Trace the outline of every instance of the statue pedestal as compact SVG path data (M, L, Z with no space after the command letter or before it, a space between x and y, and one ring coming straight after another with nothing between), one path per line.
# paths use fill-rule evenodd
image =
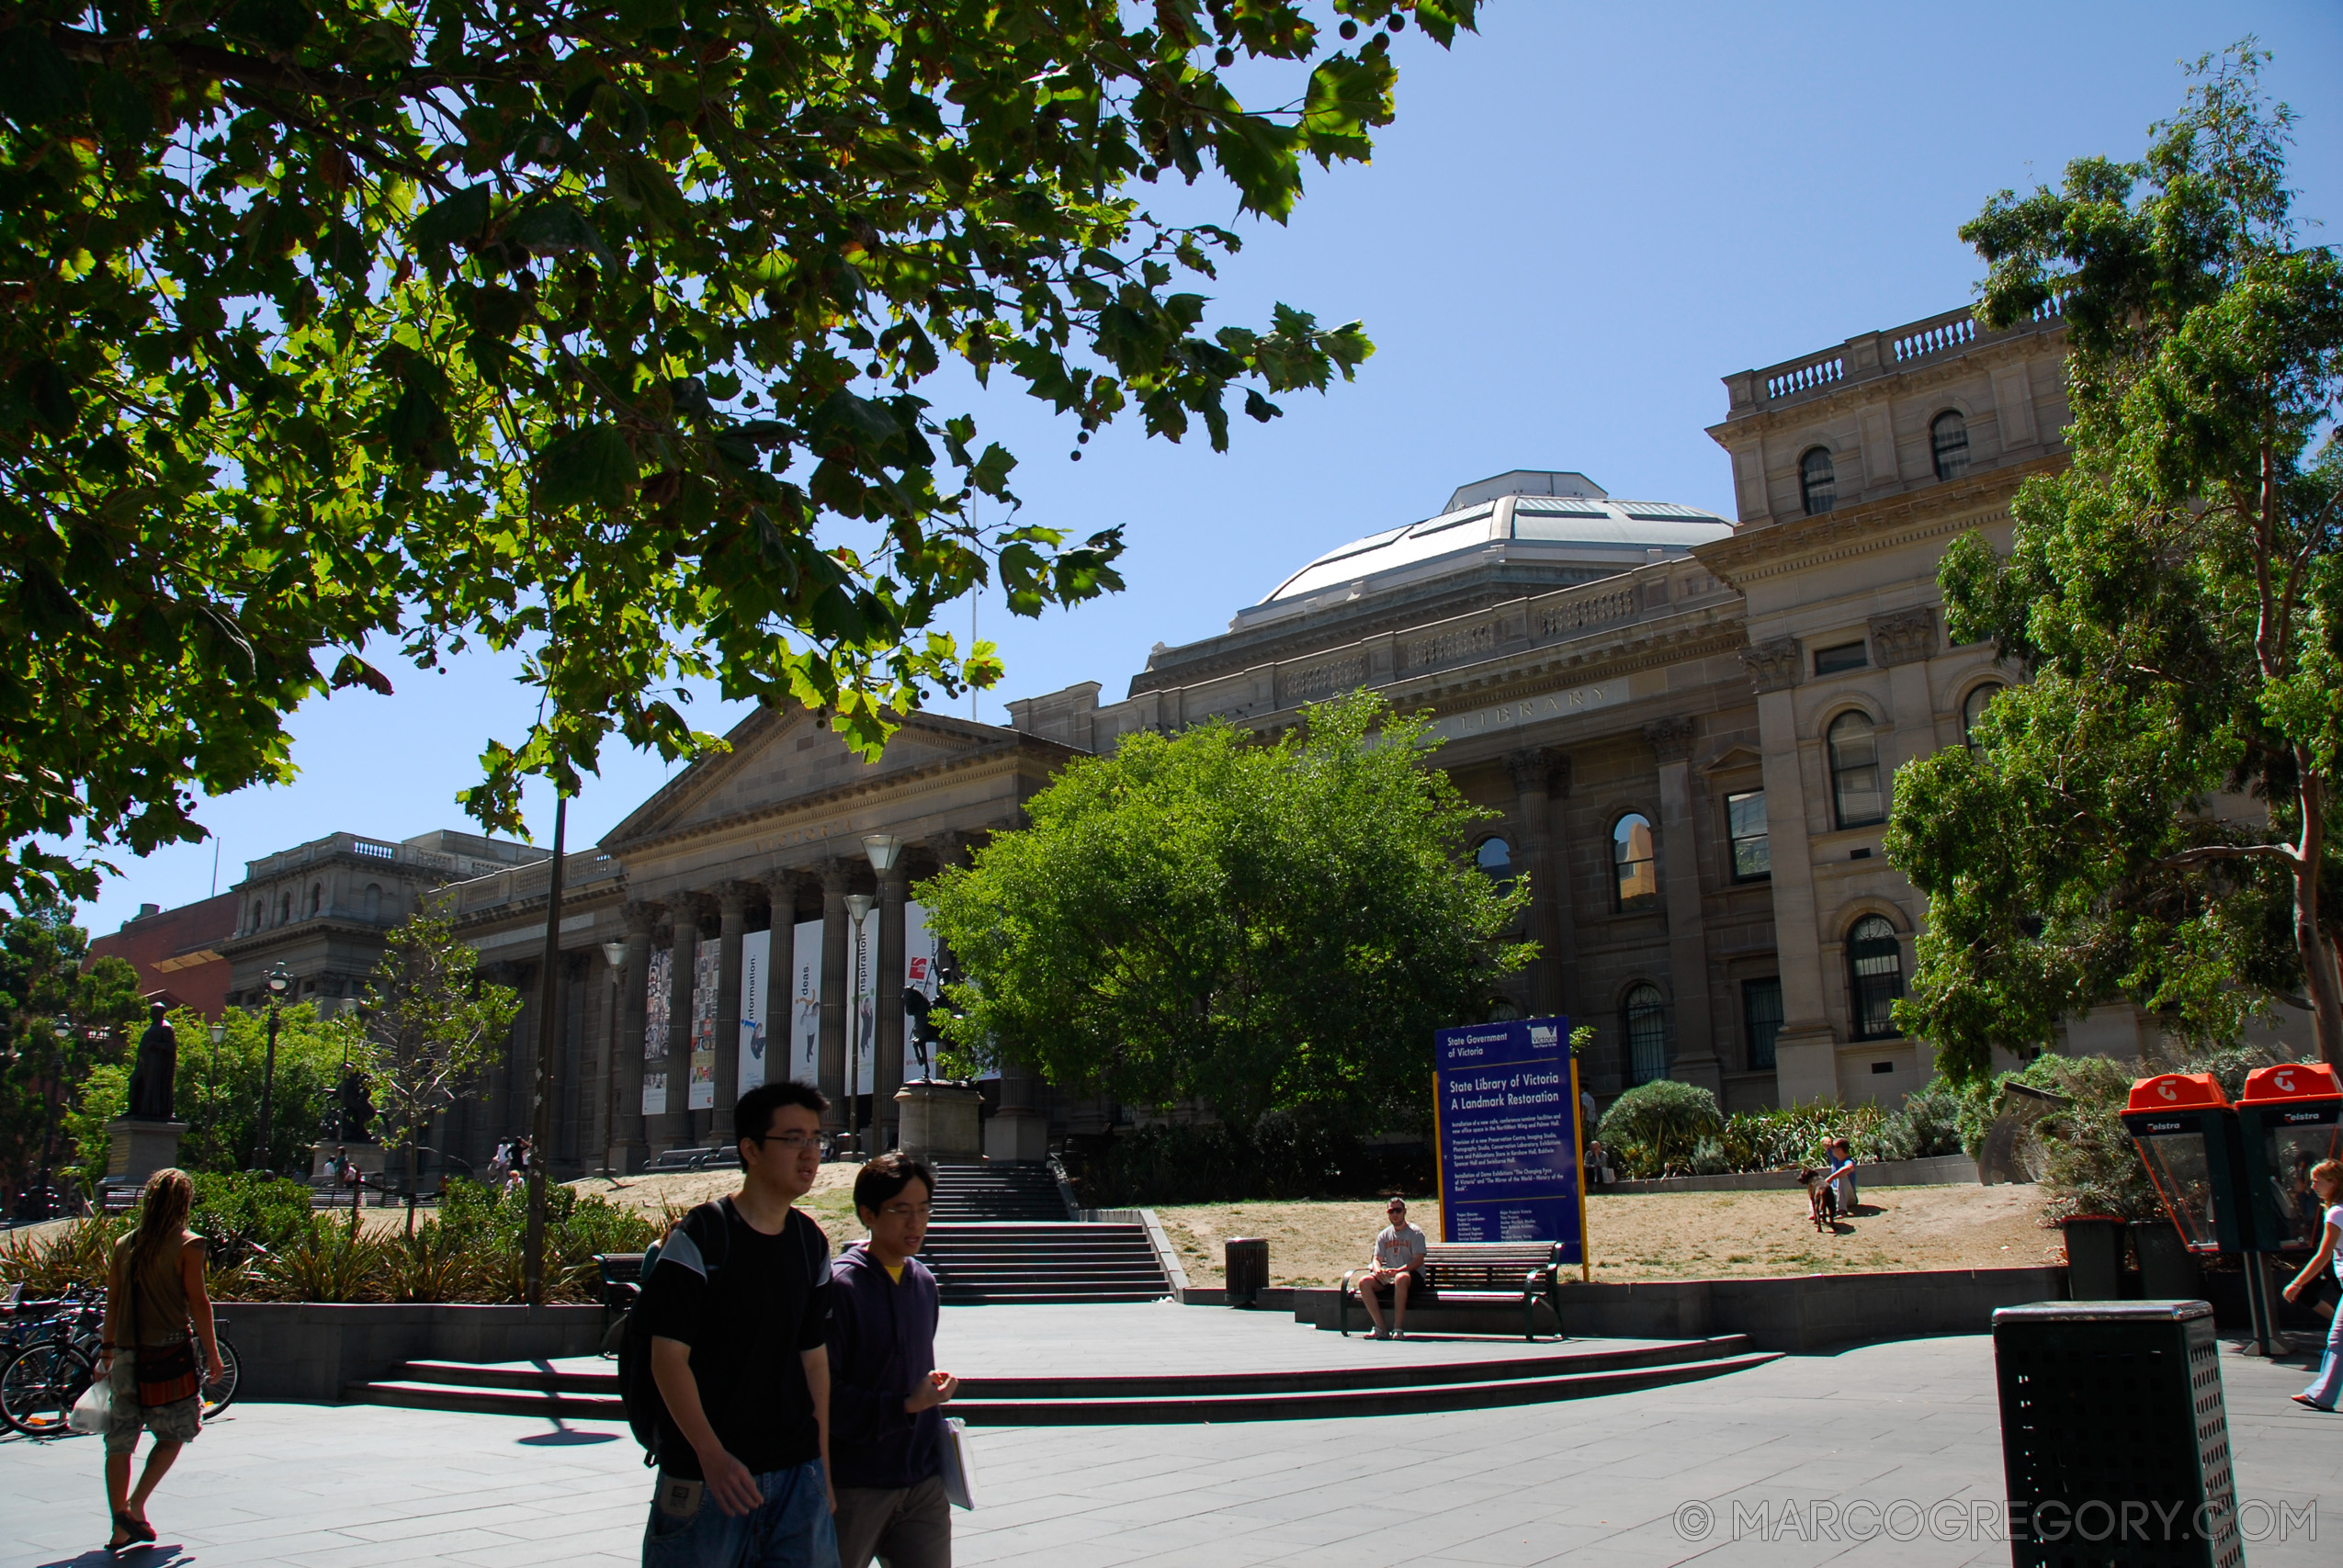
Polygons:
M387 1168L387 1153L380 1145L368 1142L339 1140L312 1145L311 1179L323 1179L325 1174L325 1162L338 1148L358 1167L362 1174L370 1181L379 1179Z
M1039 1163L1048 1156L1048 1126L1047 1113L1036 1108L1003 1106L986 1123L984 1140L986 1157L996 1162Z
M905 1154L920 1159L973 1159L982 1153L979 1110L983 1096L975 1087L946 1081L915 1081L903 1085L894 1096L900 1130L898 1146Z
M140 1188L158 1170L175 1166L179 1140L189 1128L188 1122L123 1117L108 1122L108 1166L104 1186Z

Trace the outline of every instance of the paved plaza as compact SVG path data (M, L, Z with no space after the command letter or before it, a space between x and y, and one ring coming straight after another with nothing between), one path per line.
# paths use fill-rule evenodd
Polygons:
M1782 1565L1869 1562L2007 1564L2009 1552L1988 1520L2002 1489L1990 1340L1968 1336L1870 1346L1830 1356L1789 1358L1723 1379L1567 1403L1454 1414L1227 1425L977 1429L979 1509L956 1516L957 1562L1069 1568L1386 1562ZM378 1408L255 1404L236 1407L187 1451L152 1507L163 1545L122 1561L135 1568L344 1568L635 1563L649 1479L623 1427ZM1374 1343L1302 1329L1281 1317L1168 1306L947 1309L942 1359L958 1371L1088 1372L1341 1365L1388 1353L1434 1359L1508 1353L1519 1341ZM2305 1413L2284 1397L2303 1382L2300 1362L2272 1366L2224 1352L2222 1370L2253 1565L2327 1562L2343 1533L2343 1416ZM0 1443L0 1568L103 1563L104 1517L95 1439Z

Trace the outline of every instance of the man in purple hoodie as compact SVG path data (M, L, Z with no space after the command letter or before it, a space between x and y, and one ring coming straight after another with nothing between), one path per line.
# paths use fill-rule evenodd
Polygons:
M934 1179L926 1166L896 1152L869 1159L856 1178L853 1199L869 1239L847 1247L832 1263L830 1355L831 1464L835 1488L835 1521L842 1568L866 1568L877 1554L893 1568L950 1568L951 1526L943 1479L945 1427L940 1407L956 1393L957 1379L934 1368L934 1337L940 1318L935 1278L914 1256L924 1239L932 1208Z

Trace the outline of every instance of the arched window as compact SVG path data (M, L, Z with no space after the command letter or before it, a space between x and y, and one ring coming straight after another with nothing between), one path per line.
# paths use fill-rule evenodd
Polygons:
M1970 447L1964 417L1959 412L1948 411L1935 417L1930 427L1934 473L1941 481L1962 477L1969 464Z
M1964 744L1973 751L1976 749L1976 724L2002 687L1998 682L1986 682L1971 691L1964 699L1962 707L1962 727Z
M1817 446L1806 452L1800 461L1800 477L1802 499L1805 514L1814 515L1830 512L1835 504L1835 468L1830 453L1827 448Z
M1665 1076L1666 1063L1664 1012L1660 992L1648 983L1634 986L1623 998L1621 1013L1622 1034L1626 1043L1630 1081L1634 1084L1648 1083Z
M251 930L256 931L264 928L266 920L266 908L265 900L257 900L252 912Z
M277 923L281 925L289 922L292 917L292 901L289 892L280 896Z
M1856 1039L1893 1038L1897 1032L1892 1016L1892 1005L1902 994L1901 949L1894 926L1885 917L1871 915L1859 919L1851 930L1847 944L1853 1032Z
M1493 837L1482 841L1476 850L1475 856L1477 868L1502 890L1510 886L1513 874L1509 843L1504 839Z
M319 914L322 908L322 884L312 885L309 905L309 914L312 918Z
M1827 731L1827 744L1838 828L1844 829L1875 824L1885 819L1885 799L1882 785L1874 726L1868 716L1859 711L1849 711L1833 721Z
M1616 906L1620 912L1633 912L1657 908L1658 893L1652 829L1647 818L1632 812L1619 818L1613 831Z
M362 897L363 918L370 923L380 920L382 890L379 885L370 883L365 887Z

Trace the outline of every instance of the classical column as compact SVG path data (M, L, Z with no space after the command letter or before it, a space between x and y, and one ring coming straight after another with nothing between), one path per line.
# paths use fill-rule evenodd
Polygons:
M1552 751L1540 749L1516 751L1505 759L1517 793L1516 829L1533 895L1527 920L1528 934L1538 945L1541 953L1529 969L1529 1011L1533 1016L1550 1017L1564 1011L1564 964L1556 859L1551 851L1551 792L1559 763Z
M769 958L766 1081L788 1078L810 1083L818 1081L818 1062L808 1063L795 1004L798 980L795 952L796 900L804 874L791 869L775 869L763 879L770 903L771 949Z
M730 1126L733 1107L740 1092L738 1078L741 1014L742 943L749 903L758 890L754 883L729 880L719 885L716 893L719 921L719 950L715 1031L716 1055L711 1129L719 1142Z
M653 915L652 906L631 901L622 908L626 951L615 976L618 1000L612 1016L608 1167L617 1174L629 1174L640 1170L646 1155L642 1107L647 1017L647 974Z
M1836 1036L1828 1021L1810 840L1810 821L1794 691L1803 665L1798 640L1785 637L1743 649L1742 658L1756 688L1767 815L1776 955L1783 991L1783 1021L1776 1039L1776 1095L1783 1106L1839 1098Z
M1647 724L1643 730L1658 759L1661 817L1661 858L1675 1007L1677 1053L1670 1076L1714 1090L1721 1090L1721 1071L1714 1036L1697 829L1690 776L1690 759L1696 735L1694 720L1684 716Z
M820 873L822 893L822 935L818 1087L830 1103L822 1123L826 1131L842 1132L845 1124L845 1064L852 936L844 900L850 889L850 869L844 861L833 857L823 863Z
M696 1146L697 1118L690 1109L692 1008L697 953L705 908L705 896L687 892L672 900L673 923L667 1052L669 1064L664 1141L654 1135L654 1146L661 1148Z
M874 1146L881 1150L895 1146L898 1141L896 1093L902 1084L905 1050L905 1016L902 1003L906 964L906 914L908 867L900 852L892 868L879 879L880 924L875 984L877 1014L872 1090L875 1098L873 1115L880 1134Z

